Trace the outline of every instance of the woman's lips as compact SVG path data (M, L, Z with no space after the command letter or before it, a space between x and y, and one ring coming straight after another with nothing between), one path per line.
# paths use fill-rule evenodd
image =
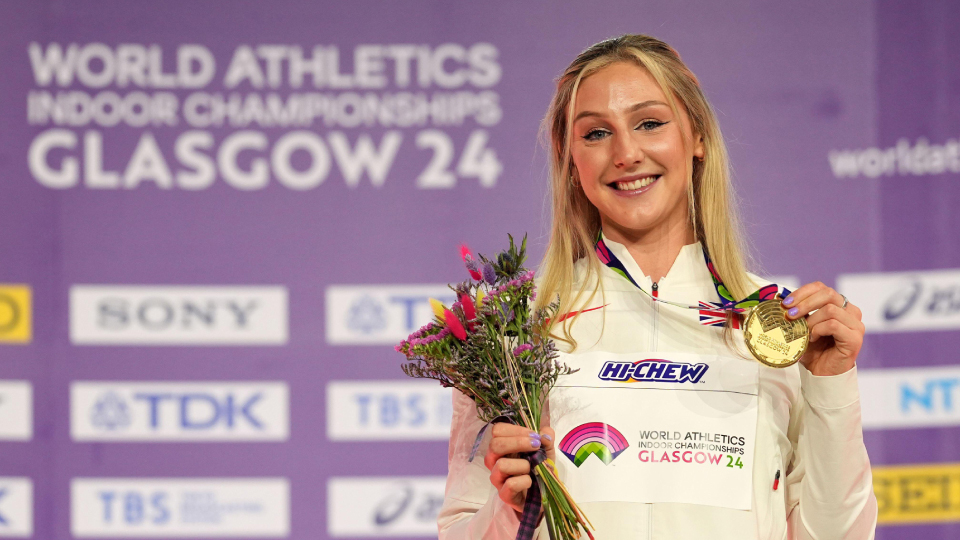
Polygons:
M661 177L661 175L656 175L630 181L613 182L608 186L617 194L621 196L634 196L650 190L657 182Z

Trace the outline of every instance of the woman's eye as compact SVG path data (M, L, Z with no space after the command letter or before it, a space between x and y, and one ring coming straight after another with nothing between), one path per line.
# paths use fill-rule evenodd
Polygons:
M637 129L648 131L650 131L667 123L668 122L663 122L655 120L645 120L638 125Z
M607 133L605 130L597 129L593 129L586 133L583 138L588 141L595 141L601 139L605 137Z

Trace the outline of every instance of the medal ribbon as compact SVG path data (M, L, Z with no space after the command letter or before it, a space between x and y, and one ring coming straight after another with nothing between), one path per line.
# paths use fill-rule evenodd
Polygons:
M719 303L710 303L712 310L721 311L729 311L740 314L750 309L765 300L775 299L779 293L782 298L788 297L791 291L774 284L766 285L739 301L735 299L723 283L715 269L705 249L704 250L705 263L710 273L716 290L720 299ZM595 247L597 257L609 268L623 277L653 300L685 309L701 310L705 306L682 304L661 299L652 295L641 287L632 277L624 265L606 245L601 232L597 236Z

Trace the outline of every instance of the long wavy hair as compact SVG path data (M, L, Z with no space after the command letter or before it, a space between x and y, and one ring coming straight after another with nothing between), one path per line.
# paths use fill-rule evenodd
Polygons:
M688 113L693 134L702 136L704 157L687 168L688 212L696 238L709 253L715 269L730 292L739 299L752 292L752 284L745 270L745 249L733 200L727 151L713 110L693 73L682 61L677 51L662 41L646 35L625 35L597 43L584 51L569 65L557 82L557 88L541 130L549 134L548 149L550 164L552 207L552 225L548 247L540 269L538 307L544 307L553 300L559 299L561 314L578 311L591 302L600 288L599 279L578 279L575 273L575 262L586 259L588 276L599 276L600 262L594 253L594 244L601 227L599 212L587 198L580 186L572 181L571 133L577 92L583 79L615 62L631 62L647 70L661 87L678 122L682 122L680 106ZM569 329L579 315L564 318L559 335L554 327L555 337L577 347ZM729 343L730 317L724 336Z

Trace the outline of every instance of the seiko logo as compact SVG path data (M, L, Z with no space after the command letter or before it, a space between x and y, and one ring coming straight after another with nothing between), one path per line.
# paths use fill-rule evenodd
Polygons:
M71 290L71 337L75 344L282 344L287 341L287 291L280 287L174 287L160 286L140 287L74 286Z
M71 432L75 440L285 440L288 433L288 391L285 383L99 383L77 382L71 386Z
M600 380L623 382L643 382L698 383L707 371L709 366L705 363L694 364L655 359L648 359L635 362L617 362L609 361L604 364L599 374Z

